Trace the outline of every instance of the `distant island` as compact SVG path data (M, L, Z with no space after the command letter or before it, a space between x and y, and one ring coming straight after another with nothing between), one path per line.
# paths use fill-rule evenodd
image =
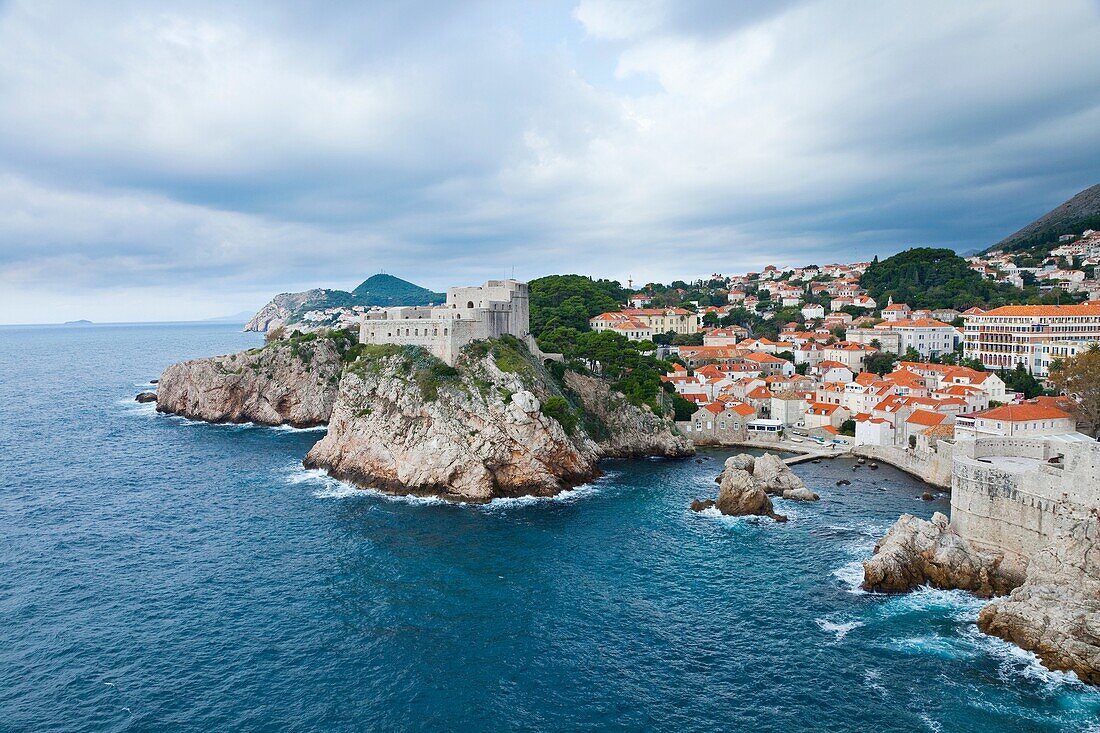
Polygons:
M63 325L72 326L76 326L95 325L92 321L84 319L79 320L67 321L63 323Z

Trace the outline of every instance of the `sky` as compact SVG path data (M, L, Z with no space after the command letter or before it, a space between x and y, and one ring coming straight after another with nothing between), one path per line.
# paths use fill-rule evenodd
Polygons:
M990 245L1100 179L1100 6L1098 0L899 2L671 0L536 2L200 2L0 0L0 322L196 320L258 308L275 293L321 287L348 289L382 271L437 290L514 274L521 279L572 272L641 283L742 272L763 266L852 261L916 246L947 246L963 251Z

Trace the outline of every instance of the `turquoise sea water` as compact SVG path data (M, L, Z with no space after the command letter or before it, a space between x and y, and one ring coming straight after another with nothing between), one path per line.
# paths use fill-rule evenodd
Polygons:
M802 465L796 469L824 499L816 504L778 503L789 524L692 514L690 499L713 495L723 453L704 454L704 460L607 462L603 479L554 500L513 499L479 507L387 498L354 490L300 467L300 460L321 432L203 424L162 416L131 398L173 360L249 348L260 339L222 325L0 328L0 731L397 730L1099 731L1100 693L1042 667L1028 654L979 633L973 623L981 603L964 594L928 590L894 598L859 593L859 562L898 514L947 511L947 501L920 502L921 485L892 469L853 471L849 460Z

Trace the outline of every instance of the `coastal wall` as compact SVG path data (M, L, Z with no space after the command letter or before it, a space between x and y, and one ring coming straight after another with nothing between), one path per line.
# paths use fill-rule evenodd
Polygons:
M956 444L952 481L951 522L959 533L977 546L1025 559L1051 543L1057 517L1064 513L1086 513L1097 505L1100 494L1100 444L1093 442L1068 443L1049 440L1018 438L984 438L974 441L961 441Z
M950 488L952 484L952 467L953 445L950 441L939 441L932 452L916 452L894 447L869 445L860 445L853 448L852 454L885 463L915 476L925 482L941 488Z

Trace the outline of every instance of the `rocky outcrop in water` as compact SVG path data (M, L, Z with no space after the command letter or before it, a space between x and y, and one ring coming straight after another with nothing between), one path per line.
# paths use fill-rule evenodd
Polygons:
M1052 669L1074 672L1083 680L1100 686L1100 517L1094 509L1088 517L1065 517L1059 520L1055 535L1057 539L1052 545L1037 552L1030 560L1026 580L1006 597L996 599L982 609L978 621L979 627L985 632L1002 638L1037 654L1046 666Z
M306 456L306 466L322 468L339 479L390 493L434 495L449 499L479 502L502 496L552 494L597 476L599 458L645 456L680 457L695 453L669 420L633 405L598 379L576 375L571 388L563 388L519 340L508 338L470 345L453 368L418 347L358 345L350 332L336 330L295 335L240 354L195 360L173 365L162 374L157 396L157 410L213 422L251 422L302 427L328 424L329 432Z
M786 521L786 517L776 514L770 497L751 471L752 457L744 453L727 459L723 471L716 480L719 484L717 501L704 501L697 499L692 503L692 510L701 511L713 506L724 515L737 516L767 516L779 521Z
M1021 570L1004 562L1003 555L980 552L952 529L946 516L937 512L929 522L907 514L902 515L875 547L873 556L864 562L864 590L883 592L907 592L924 584L943 589L968 590L982 597L1007 593L1024 581Z
M143 404L147 403L156 402L157 398L156 392L145 392L138 393L135 397L135 401Z
M755 459L747 453L737 457L741 465L746 465L760 487L769 494L791 500L808 501L815 501L819 499L818 495L807 488L803 480L794 473L777 455L767 453Z
M498 496L551 495L596 476L600 448L581 427L581 417L559 390L548 373L519 345L508 342L487 349L469 348L453 369L421 350L397 347L372 347L344 373L327 435L312 448L305 460L305 466L323 468L336 478L390 493L430 495L471 502L484 502Z
M156 395L157 411L215 423L233 423L252 422L265 425L317 426L328 423L338 390L340 376L344 367L342 352L351 345L347 340L311 335L269 343L261 348L230 355L191 360L172 365L161 375Z
M646 456L656 456L678 458L695 455L693 443L678 433L671 419L655 414L647 408L634 406L621 394L611 390L603 380L569 371L565 373L564 382L585 412L602 426L595 437L602 457L624 458Z

